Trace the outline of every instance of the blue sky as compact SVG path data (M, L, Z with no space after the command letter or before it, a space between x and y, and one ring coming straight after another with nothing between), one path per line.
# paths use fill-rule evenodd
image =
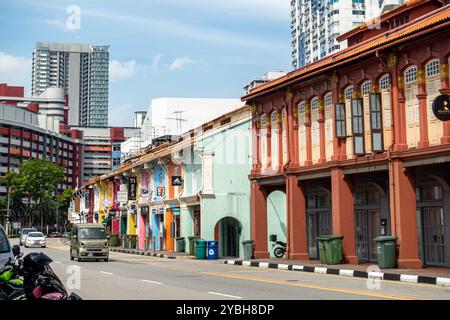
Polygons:
M31 57L37 41L85 43L103 45L110 45L110 125L131 125L133 111L147 109L151 99L163 97L190 97L239 98L243 92L242 87L250 80L272 70L290 71L290 2L286 0L124 0L69 1L60 0L0 0L0 82L24 86L29 93L31 82ZM67 21L71 22L72 4L80 9L80 28L67 28Z

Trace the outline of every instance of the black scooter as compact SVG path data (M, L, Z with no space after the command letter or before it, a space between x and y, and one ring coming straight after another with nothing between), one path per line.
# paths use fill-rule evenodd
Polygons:
M277 240L277 235L271 235L270 237L270 241L275 243L271 246L273 247L273 252L276 258L283 258L286 252L286 243L282 241Z

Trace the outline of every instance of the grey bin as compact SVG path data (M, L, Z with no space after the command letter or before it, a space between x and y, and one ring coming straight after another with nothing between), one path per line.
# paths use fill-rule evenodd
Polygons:
M176 251L179 252L185 252L185 237L177 237L176 240Z
M244 250L244 258L247 259L252 259L253 257L254 252L253 251L254 240L244 240L246 241L242 241L243 246Z

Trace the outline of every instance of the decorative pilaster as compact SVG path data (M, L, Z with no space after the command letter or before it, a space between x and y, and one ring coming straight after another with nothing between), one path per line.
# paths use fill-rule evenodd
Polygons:
M425 71L426 70L422 69L417 71L417 81L419 89L419 93L417 97L419 101L420 126L420 139L418 143L418 148L429 147L428 127L428 123L427 100L427 96L425 84Z
M440 93L443 94L450 95L449 74L449 65L447 62L447 57L443 56L441 58L440 70L441 80L441 88ZM441 139L441 144L449 144L450 142L450 121L447 121L443 122L443 136Z
M319 164L327 162L326 161L326 152L325 131L325 123L324 108L324 104L322 99L321 98L318 102L318 120L319 124L320 144L320 156L318 162Z

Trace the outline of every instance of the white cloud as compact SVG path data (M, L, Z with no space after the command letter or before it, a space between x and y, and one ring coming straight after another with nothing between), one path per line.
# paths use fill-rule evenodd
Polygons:
M172 71L183 68L185 66L189 64L192 64L200 62L187 57L182 57L184 58L176 58L169 66L169 70Z
M3 52L0 52L0 83L7 83L10 85L14 85L27 87L31 85L32 61L24 57L18 57L7 54Z
M45 20L46 23L47 24L52 27L54 27L58 29L66 32L71 30L68 29L66 24L67 23L62 20L54 19L49 19Z
M136 62L135 60L131 60L126 62L122 62L115 60L111 60L109 66L109 75L110 79L112 82L119 81L132 77L135 73L136 69Z
M162 54L158 54L158 55L154 57L152 63L152 67L154 70L158 70L160 64L163 56Z

